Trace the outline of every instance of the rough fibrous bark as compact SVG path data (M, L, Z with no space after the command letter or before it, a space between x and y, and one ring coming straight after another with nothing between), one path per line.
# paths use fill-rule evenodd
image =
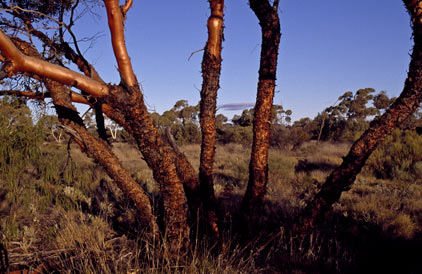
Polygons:
M187 223L187 203L182 181L179 178L176 168L176 155L172 148L164 143L160 135L154 125L144 103L143 98L138 85L132 87L122 86L110 86L110 95L102 99L108 105L112 107L114 111L123 115L124 119L120 121L120 125L122 126L135 137L138 147L148 165L153 172L154 179L159 183L163 197L166 227L166 234L170 242L174 248L180 245L186 247L189 240L189 227Z
M43 77L52 79L64 84L74 86L97 98L95 102L102 104L102 111L121 125L135 137L141 152L154 173L154 177L161 187L163 195L166 226L166 234L169 240L171 249L178 249L187 245L189 241L189 227L187 223L187 211L186 200L183 183L189 189L198 189L199 181L192 168L186 158L178 159L175 152L167 145L163 141L154 126L145 106L140 88L132 71L124 43L123 25L120 7L116 6L119 1L107 1L106 5L108 13L113 13L109 16L110 30L112 34L112 42L118 46L114 48L122 78L121 86L106 86L102 80L94 79L59 66L22 54L4 33L0 32L0 49L4 63L2 70L12 74L19 72L24 73L31 77L37 76L41 81ZM96 160L113 174L120 173L107 158L114 159L104 151L97 153L102 149L101 145L92 143L90 139L78 143L93 157L105 157ZM82 95L67 93L67 99L92 104L87 98ZM71 56L85 74L89 74L88 65L72 53ZM78 123L72 124L78 118L77 114L69 125L76 128L72 129L80 136L84 136L82 128L77 128ZM119 182L121 184L131 182L129 176ZM127 11L130 6L131 1L127 1L126 5L121 9ZM59 113L63 108L57 107ZM183 168L176 170L176 166ZM115 13L117 8L120 13ZM70 100L68 106L72 106ZM61 113L67 115L71 113Z
M215 120L217 93L219 88L219 81L221 69L221 54L223 35L223 20L224 0L210 0L211 15L208 20L208 40L205 49L202 64L202 74L203 80L201 92L200 111L200 122L202 137L199 174L201 195L205 211L214 237L219 237L219 233L217 224L216 201L213 186L213 166L215 154L216 131L215 124Z
M60 122L72 130L70 133L81 148L88 156L92 158L104 168L106 172L118 186L122 191L135 205L142 221L150 228L152 232L158 239L159 235L158 227L153 214L149 198L135 180L130 176L129 172L122 167L120 162L107 144L102 140L91 135L84 126L82 120L79 116L76 110L71 103L70 94L63 85L46 79L45 83L51 94Z
M122 166L117 158L108 146L102 141L97 138L92 136L86 129L74 106L71 104L74 93L63 85L55 81L49 80L44 78L43 81L49 92L43 95L52 98L60 120L64 125L73 130L75 140L88 155L100 164L127 197L133 201L138 212L140 218L151 230L154 236L159 237L159 232L158 227L152 212L150 201L148 197L143 190ZM21 51L35 59L39 60L42 58L37 51L27 43L18 39L14 39L14 42L19 49ZM20 92L17 96L25 96L35 98L34 93Z
M186 174L188 181L187 188L193 183L190 179L192 167L184 159L179 160L182 163L186 164L186 171L178 170L178 158L176 153L164 142L154 125L145 105L139 85L134 74L125 44L123 20L132 3L130 0L120 9L118 0L105 0L112 43L114 52L122 79L122 84L119 86L114 86L111 91L111 95L103 101L123 115L124 119L121 124L125 129L132 133L136 140L140 151L144 157L148 165L152 170L155 179L160 185L163 196L166 224L166 234L170 242L170 247L173 249L185 248L189 241L189 226L187 222L188 213L187 202L184 187L185 181L181 180L182 175Z
M262 40L257 98L254 111L253 130L253 140L249 172L250 172L248 185L245 196L242 203L242 210L244 217L248 220L254 221L257 217L262 206L263 199L266 192L266 187L268 180L268 153L270 137L270 119L275 87L278 50L281 36L278 12L278 1L274 1L274 5L270 5L269 1L255 0L250 0L250 6L258 18L262 31Z
M376 147L393 129L398 127L406 118L413 114L416 109L422 102L422 7L422 1L405 1L404 2L411 16L413 24L413 31L414 45L407 79L406 79L402 93L391 106L380 118L376 119L370 124L370 128L355 142L339 167L333 171L322 186L320 190L306 207L299 225L298 230L305 232L316 225L327 211L331 209L332 205L339 200L341 193L348 190L351 186L367 160Z

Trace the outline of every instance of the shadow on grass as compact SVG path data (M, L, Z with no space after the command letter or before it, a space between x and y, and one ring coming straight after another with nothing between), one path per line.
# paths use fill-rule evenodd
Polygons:
M309 162L309 161L305 159L306 160L299 160L297 165L295 167L295 172L302 172L309 173L316 170L327 171L331 171L337 167L338 165L322 162Z
M292 232L292 228L298 218L290 213L300 209L292 210L280 201L273 202L265 201L264 209L258 222L254 227L254 231L245 236L244 231L244 226L238 213L240 204L243 196L233 192L233 188L228 188L218 197L221 208L222 222L219 227L226 233L221 240L230 243L230 248L234 251L239 252L239 260L253 260L256 266L253 273L420 273L422 268L422 235L416 235L411 239L398 238L391 235L375 224L355 220L351 217L335 212L328 214L323 223L306 235L297 235ZM118 234L127 236L135 240L141 234L136 229L142 226L130 210L131 206L124 197L113 193L112 185L103 181L97 190L92 207L88 210L92 214L107 216L114 229ZM154 203L157 216L162 216L162 210L159 197L155 197ZM203 235L199 242L196 238L191 241L206 246L213 246ZM235 178L221 174L219 179L223 179L229 184L236 184ZM219 259L221 250L216 249L209 255Z
M292 226L298 218L285 213L286 209L278 203L266 201L264 206L267 210L262 212L260 221L246 238L240 234L243 230L242 223L236 213L231 212L230 218L225 218L226 222L222 228L228 232L229 227L232 232L231 239L238 239L234 242L240 246L248 246L244 256L254 254L257 265L265 273L422 273L422 235L416 235L411 239L398 238L384 231L378 225L357 221L349 216L347 217L339 213L328 214L322 224L305 235L299 235L292 233ZM238 208L242 198L237 194L230 197L226 197L221 201L223 205L231 206L223 209L224 213L234 208Z

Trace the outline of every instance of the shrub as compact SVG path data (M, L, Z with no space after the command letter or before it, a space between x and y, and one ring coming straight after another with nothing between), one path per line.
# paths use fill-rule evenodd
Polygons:
M386 179L395 179L405 181L414 181L420 178L422 174L422 136L417 134L415 131L408 130L402 131L404 130L395 129L391 135L387 137L383 143L377 148L369 159L367 165L367 169L374 174L377 178Z

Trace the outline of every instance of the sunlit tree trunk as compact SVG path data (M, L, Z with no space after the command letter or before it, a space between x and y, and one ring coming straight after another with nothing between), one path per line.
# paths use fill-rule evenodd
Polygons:
M249 180L245 196L242 203L242 211L246 221L252 221L256 220L262 205L263 199L266 192L266 187L268 180L268 153L270 137L270 121L275 87L276 75L278 52L281 34L278 12L278 1L273 1L272 5L266 0L249 0L250 6L258 18L262 33L261 55L260 59L259 78L257 92L257 98L254 112L253 127L253 140L251 158L249 168Z
M67 89L62 85L53 81L46 81L46 86L50 91L52 99L60 121L68 130L68 132L78 144L84 152L102 166L106 172L119 187L122 191L135 205L140 216L140 220L144 222L150 228L157 240L160 238L159 229L152 211L150 200L141 187L131 176L129 172L122 167L120 162L111 149L104 141L90 134L85 127L81 119L78 115L76 110L71 103L69 95L64 92Z
M376 119L370 124L370 128L355 142L339 167L333 171L322 186L320 190L310 202L305 209L300 223L297 227L298 230L304 232L315 226L322 218L327 211L331 209L333 204L338 201L343 191L348 191L368 158L378 145L393 129L398 127L406 118L413 114L422 101L422 1L406 0L404 2L413 22L413 33L414 45L407 79L406 79L402 93L385 113L381 117Z
M160 185L163 195L166 226L165 234L168 238L172 250L185 248L189 242L189 233L190 229L187 223L187 206L184 186L189 189L198 189L199 181L194 173L192 166L187 162L186 158L177 157L175 152L163 141L154 126L144 103L142 94L132 68L125 46L123 21L132 1L128 0L123 7L119 7L117 0L104 1L106 7L114 52L118 65L122 80L119 86L107 85L98 77L94 77L88 65L75 55L70 56L76 61L79 68L85 75L70 70L24 54L19 50L15 46L5 34L0 30L0 48L3 62L2 73L9 76L19 73L41 80L47 78L79 89L84 93L96 98L96 102L101 104L102 111L112 119L119 123L135 137L139 148L149 166L153 171L154 177ZM114 158L105 152L96 154L89 149L95 149L99 150L101 146L96 146L92 141L87 141L90 147L86 151L90 156L103 157L96 160L106 169L110 162L106 158ZM83 94L68 92L68 99L73 101L92 105ZM177 170L176 166L183 166L185 170ZM77 133L83 135L82 129ZM130 181L129 175L126 184ZM68 125L74 125L74 121ZM79 123L75 123L75 129ZM124 179L120 183L124 183Z
M188 211L186 197L183 187L183 183L179 177L176 168L176 154L168 145L164 143L160 135L154 125L145 105L140 88L133 71L130 59L125 45L123 19L131 5L132 1L128 0L124 6L119 7L119 0L105 0L104 2L106 7L113 48L116 59L122 79L121 85L109 87L110 96L104 98L105 102L122 113L126 121L122 126L132 133L136 140L139 148L145 159L149 167L152 169L155 180L159 183L163 197L165 216L166 229L165 234L168 237L171 249L176 250L185 248L189 242L189 226L187 223L187 217Z
M202 73L203 81L201 93L200 110L200 122L202 137L199 174L200 182L201 195L205 211L214 237L219 237L219 233L217 223L216 202L213 185L213 168L215 153L216 134L215 119L217 95L219 87L219 81L221 69L221 64L222 60L221 55L223 35L223 30L224 0L209 0L211 14L208 20L208 40L205 47L202 64Z
M183 182L179 178L176 167L177 156L172 148L164 142L156 129L143 101L143 97L139 89L139 86L135 85L134 87L110 86L110 96L103 98L103 102L112 107L115 111L123 113L124 119L120 125L133 135L137 143L139 149L148 165L153 172L154 179L159 183L163 197L166 227L166 234L169 240L175 247L180 245L186 247L189 240L189 227L187 223L187 203L183 186ZM130 102L129 106L126 102Z
M106 172L128 198L134 203L139 215L140 219L146 226L150 228L154 236L159 239L159 232L155 217L152 213L150 201L148 197L143 190L130 175L128 171L124 169L118 159L111 150L111 148L103 141L91 135L86 129L74 106L71 103L72 93L64 84L44 78L41 79L49 91L48 96L52 98L60 121L68 131L68 132L80 146L83 151L102 166ZM33 58L33 60L41 60L39 53L27 43L18 39L14 39L14 44L19 47L20 51Z

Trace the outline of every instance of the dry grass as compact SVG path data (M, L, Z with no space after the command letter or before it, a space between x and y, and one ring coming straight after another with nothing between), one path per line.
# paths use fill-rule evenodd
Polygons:
M125 229L137 226L131 207L118 190L113 188L104 172L76 148L72 148L71 156L75 165L66 169L68 179L61 179L56 173L48 174L49 182L35 176L30 172L26 172L18 183L19 188L7 193L0 206L2 236L10 252L11 263L21 264L26 261L27 267L36 267L36 263L46 258L54 260L53 270L68 273L199 273L312 273L312 266L323 272L341 271L355 264L361 248L371 242L374 247L379 243L366 235L411 241L420 237L422 225L422 187L420 183L409 184L385 180L378 180L366 174L359 176L351 190L343 194L329 218L328 231L315 231L306 238L298 238L288 232L288 221L294 219L309 197L313 195L318 186L341 160L350 147L346 144L308 143L296 151L270 150L269 161L269 181L263 220L263 233L246 242L238 242L232 234L227 235L225 248L218 251L205 241L197 238L198 244L184 259L175 259L167 253L165 246L157 246L144 237L142 231L133 230L126 236L122 234ZM229 228L247 185L250 149L238 144L217 146L215 164L215 192L225 211L225 221ZM154 198L159 192L151 172L134 146L129 144L117 143L112 148L123 164ZM199 165L200 145L186 145L181 148L196 169ZM58 157L57 165L63 167L67 154L64 146L60 147L46 147L46 152L53 158ZM350 236L332 234L333 231L342 231ZM304 163L304 169L297 169L300 162ZM155 208L159 211L158 199Z

